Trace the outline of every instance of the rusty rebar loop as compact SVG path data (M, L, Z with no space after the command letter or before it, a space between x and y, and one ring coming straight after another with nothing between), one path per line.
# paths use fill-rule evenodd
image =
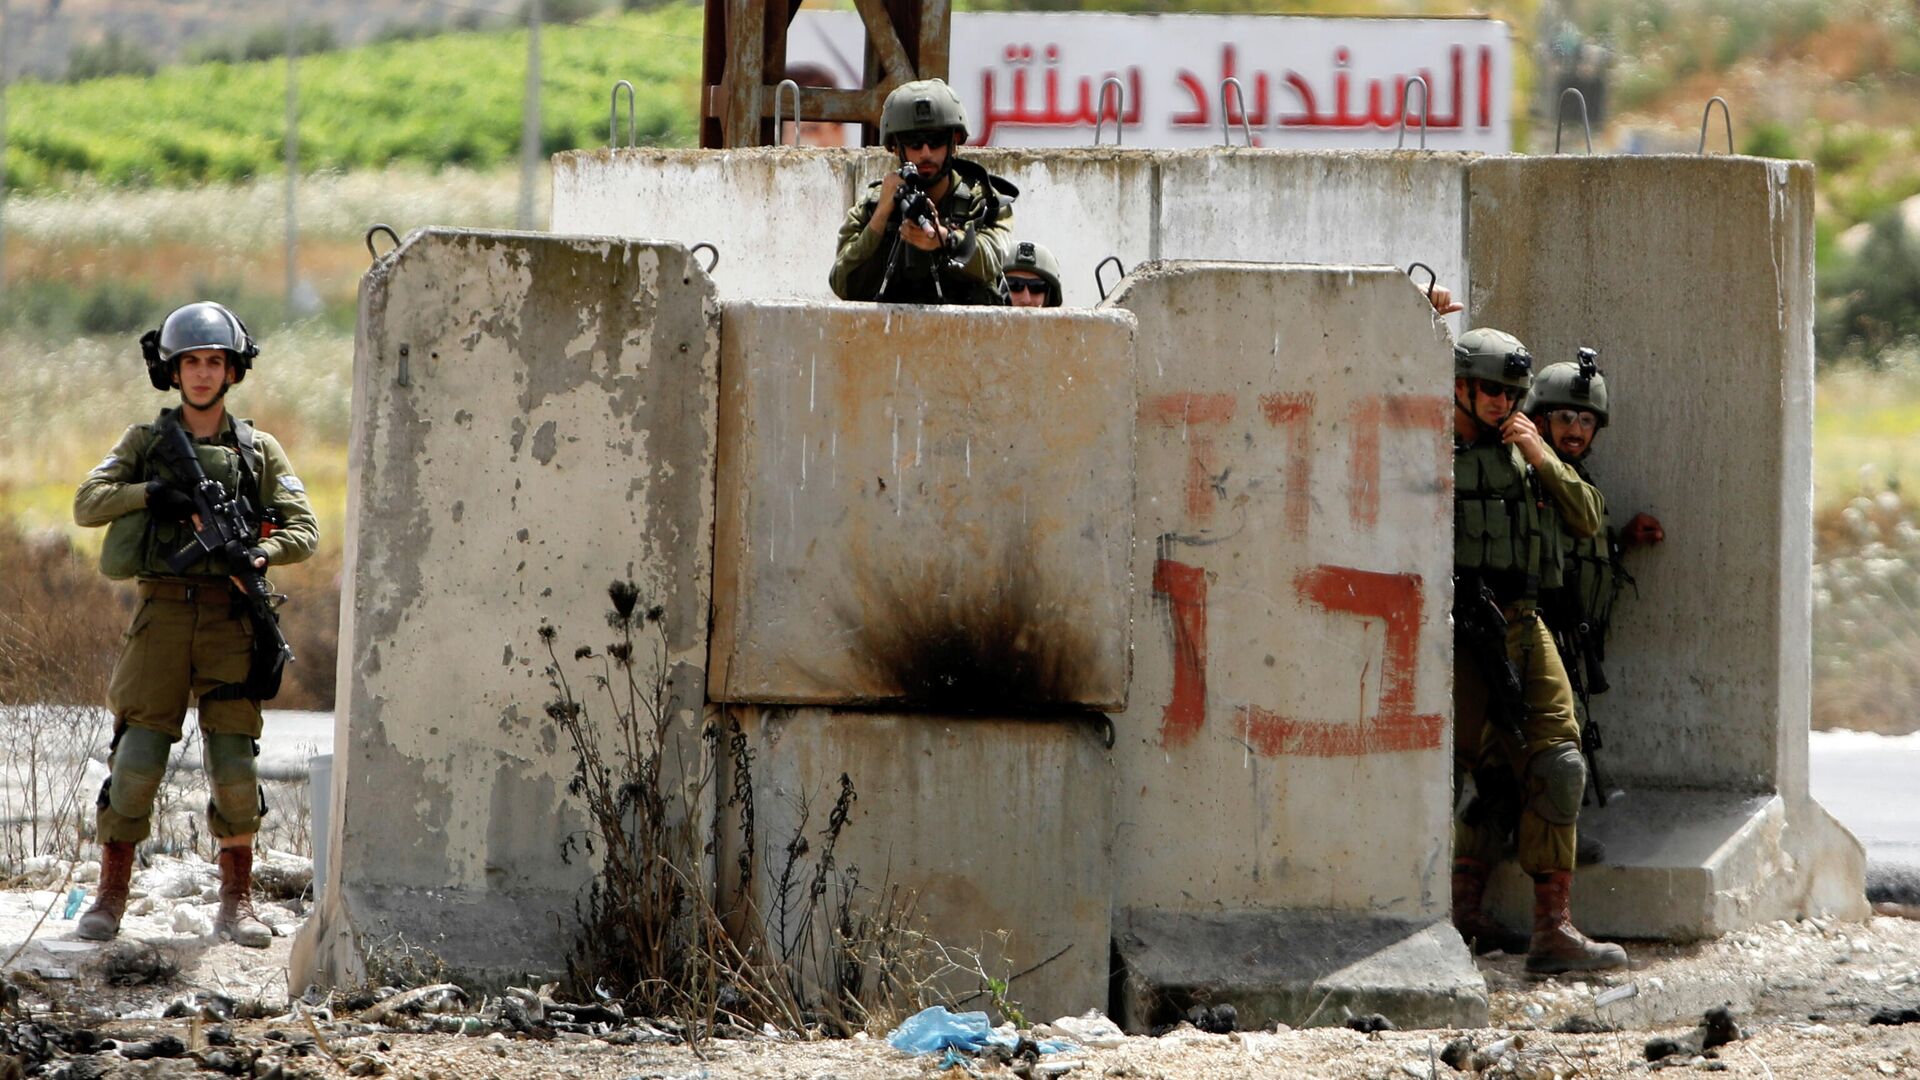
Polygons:
M1705 156L1708 129L1712 108L1716 102L1721 106L1727 141L1727 153L1730 155L1736 153L1731 128L1730 107L1723 97L1716 95L1710 98L1703 110L1698 151L1699 156Z
M1230 128L1230 110L1228 104L1228 89L1232 89L1240 107L1240 121L1247 147L1251 147L1251 129L1246 107L1246 99L1243 85L1236 77L1228 76L1221 81L1220 88L1221 116L1223 145L1231 147Z
M1587 106L1584 96L1577 87L1567 87L1561 93L1556 111L1556 122L1554 154L1561 153L1562 125L1565 115L1565 104L1570 95L1579 105L1587 155L1592 155L1591 130Z
M365 243L370 256L376 263L381 257L374 245L374 238L376 234L384 232L393 242L395 251L400 246L400 240L392 226L382 223L376 223L368 228L365 235Z
M1396 149L1404 149L1408 121L1411 93L1416 84L1420 88L1422 97L1422 107L1419 149L1423 151L1427 149L1427 135L1430 122L1430 87L1425 77L1416 75L1405 82L1402 91L1400 127Z
M689 248L690 254L697 253L704 249L711 254L711 259L703 269L708 275L712 274L720 259L720 254L716 246L709 242L700 242L693 245Z
M794 135L794 144L797 148L800 144L801 104L801 93L799 85L796 80L789 78L781 80L775 87L773 115L774 138L777 145L784 145L784 140L781 134L782 113L781 106L783 92L791 87L793 104L792 119L795 126Z
M1106 115L1107 89L1110 84L1113 88L1116 105L1114 112L1115 128L1115 146L1122 146L1124 121L1126 110L1126 86L1118 77L1109 76L1100 83L1096 117L1096 125L1093 145L1098 146L1102 144L1102 134Z
M1108 296L1110 291L1104 280L1103 271L1108 264L1114 265L1119 271L1119 277L1115 280L1115 285L1126 276L1126 268L1118 256L1110 255L1097 264L1095 270L1096 284L1103 302Z
M637 121L635 101L635 88L629 80L621 79L613 85L610 95L609 120L609 149L619 149L623 146L618 137L619 99L622 88L626 90L628 131L625 146L637 146Z
M1430 302L1437 284L1437 273L1432 267L1425 263L1417 261L1409 264L1406 271L1410 278L1414 278L1416 270L1425 270L1430 278L1426 287L1425 293Z

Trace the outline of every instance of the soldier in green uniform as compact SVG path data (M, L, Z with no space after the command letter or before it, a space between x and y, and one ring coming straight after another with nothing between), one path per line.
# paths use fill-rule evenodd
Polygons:
M1473 776L1476 795L1456 821L1452 888L1454 921L1464 937L1479 950L1525 948L1529 972L1552 973L1624 966L1627 957L1618 946L1591 942L1572 925L1569 910L1577 821L1586 780L1579 730L1567 674L1537 609L1541 591L1561 584L1561 531L1589 537L1601 528L1598 494L1554 454L1530 419L1515 407L1532 382L1532 358L1522 343L1501 331L1482 327L1463 334L1455 346L1455 482L1456 772ZM1509 833L1517 833L1519 863L1535 884L1533 932L1523 943L1484 912L1482 901L1493 866L1504 854Z
M1048 248L1036 243L1024 241L1015 244L1004 272L1012 307L1060 307L1064 302L1058 262Z
M1561 587L1542 595L1541 611L1555 637L1575 688L1581 726L1591 764L1598 741L1588 711L1588 700L1608 689L1602 666L1613 607L1623 584L1630 580L1621 561L1625 551L1662 542L1665 530L1653 515L1638 512L1621 530L1612 528L1603 496L1599 497L1602 529L1592 537L1563 536ZM1580 348L1577 362L1560 362L1545 367L1534 380L1523 408L1565 463L1600 494L1585 464L1599 431L1609 423L1609 390L1593 349Z
M125 912L136 844L150 835L150 816L172 744L179 739L190 699L197 699L211 794L207 812L210 832L218 840L221 878L218 931L239 944L264 948L272 935L250 903L252 840L265 808L254 765L262 719L259 684L250 681L255 630L232 575L249 565L256 570L309 558L317 543L318 527L301 483L276 439L226 412L225 395L249 373L257 348L241 321L220 303L201 302L180 307L141 339L150 381L157 390L178 390L179 407L163 410L153 423L133 425L79 487L73 508L77 525L108 527L101 568L110 578L136 578L139 601L108 688L115 723L109 777L99 795L96 834L104 852L96 902L81 918L75 933L88 940L112 939ZM252 546L222 558L209 556L176 571L167 557L191 546L196 526L195 503L160 442L175 424L185 430L206 476L259 509Z
M834 295L845 300L927 304L1006 305L1008 301L1003 272L1009 253L1015 185L956 155L969 135L964 108L956 93L941 79L908 82L890 93L883 104L880 132L883 145L897 154L901 167L871 185L865 197L850 209L839 233L838 252L829 278Z

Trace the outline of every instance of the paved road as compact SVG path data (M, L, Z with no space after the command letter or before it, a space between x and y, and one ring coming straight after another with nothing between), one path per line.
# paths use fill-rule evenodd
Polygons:
M1869 862L1920 867L1920 734L1892 737L1850 732L1814 732L1811 741L1810 766L1812 792L1816 798L1858 837L1866 847Z

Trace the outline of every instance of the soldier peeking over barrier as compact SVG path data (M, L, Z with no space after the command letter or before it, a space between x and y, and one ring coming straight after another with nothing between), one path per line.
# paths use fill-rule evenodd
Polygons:
M1014 245L1011 256L1005 268L1005 276L1012 307L1062 307L1063 296L1059 264L1049 249L1035 242L1023 241Z
M891 92L884 102L880 130L882 143L897 155L899 168L871 184L867 195L850 210L841 228L830 283L835 296L847 300L926 304L1005 305L1009 301L1003 271L1009 256L1015 186L956 154L968 137L967 119L959 96L941 79L908 82Z
M219 303L202 301L178 309L140 339L150 381L157 390L178 390L180 405L128 430L81 484L74 499L74 521L83 527L108 526L100 567L109 578L136 578L139 601L108 688L114 723L109 777L99 793L96 836L103 848L96 904L80 918L75 934L90 941L115 937L127 905L135 845L150 835L152 811L172 744L180 739L190 699L197 699L211 794L207 810L210 833L218 839L221 880L217 931L244 946L265 947L272 933L256 916L250 898L253 836L266 809L255 764L262 727L261 702L277 694L282 667L292 656L278 625L267 567L308 559L317 544L318 528L302 484L276 439L226 411L225 394L247 376L259 351L241 320Z

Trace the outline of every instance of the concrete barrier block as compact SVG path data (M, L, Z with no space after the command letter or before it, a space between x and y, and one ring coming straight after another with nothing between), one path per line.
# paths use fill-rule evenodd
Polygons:
M1470 321L1514 332L1542 362L1571 359L1579 346L1596 347L1613 402L1610 425L1595 442L1591 465L1617 526L1642 509L1662 519L1666 543L1627 558L1638 585L1619 602L1606 658L1611 691L1593 702L1592 713L1604 727L1608 779L1630 792L1619 808L1588 809L1582 820L1627 854L1610 859L1608 881L1630 871L1647 875L1642 909L1601 915L1603 926L1670 927L1663 936L1697 935L1801 913L1865 914L1858 846L1807 795L1807 736L1810 693L1813 184L1810 164L1746 158L1683 157L1484 159L1469 167ZM1710 878L1682 913L1651 909L1681 850L1662 845L1644 854L1635 834L1666 835L1673 820L1716 822L1717 833L1749 856L1731 860L1704 845L1683 854ZM1726 803L1724 792L1782 796L1783 829ZM1677 799L1666 817L1645 817L1633 804ZM1805 845L1816 836L1835 845L1824 853ZM1774 881L1789 866L1798 881Z
M322 968L351 971L338 946L346 933L364 942L399 938L431 949L464 977L483 982L562 970L568 940L552 914L570 910L589 869L581 859L562 862L560 841L583 824L565 791L575 758L543 706L554 697L541 626L556 627L555 649L607 645L608 582L629 577L664 614L669 702L677 733L698 753L708 610L719 310L711 285L680 247L592 238L432 230L413 234L364 279L356 351L346 566L339 659L338 787L327 908L312 932L333 956Z
M1061 265L1065 304L1092 307L1101 300L1095 278L1095 267L1111 255L1128 268L1159 256L1155 220L1160 196L1158 176L1160 156L1148 150L1096 149L980 150L969 155L1019 187L1021 193L1015 203L1015 240L1045 244ZM1109 268L1105 283L1112 288L1123 274Z
M717 701L801 704L913 702L924 707L989 711L1072 704L1111 709L1125 701L1128 669L1128 550L1131 534L1133 320L1126 313L1054 312L741 301L725 306L712 696Z
M1216 972L1216 998L1296 1024L1290 1001L1320 985L1327 971L1263 963L1249 967L1201 924L1216 918L1268 919L1279 929L1309 911L1335 934L1388 947L1371 926L1383 919L1410 935L1446 916L1450 843L1450 487L1449 336L1408 276L1393 269L1168 262L1135 273L1111 301L1139 318L1138 421L1134 619L1139 632L1130 708L1116 719L1116 789L1129 796L1115 811L1116 908L1142 935L1129 967L1144 983L1137 1001L1175 1000L1192 988L1186 972ZM1472 990L1443 1009L1451 1023L1484 1023L1484 991L1464 950L1434 952L1435 979ZM1382 976L1378 1008L1412 1008ZM1183 950L1205 950L1169 967L1152 958Z
M1012 981L1007 995L1032 1019L1069 1015L1107 1006L1112 865L1107 843L1112 775L1101 735L1093 722L837 712L819 708L778 709L738 706L726 710L752 755L750 784L758 838L749 891L767 939L776 948L786 941L800 960L801 976L816 986L828 971L826 943L842 902L859 917L899 920L960 956L975 954L980 971L955 971L941 985L958 999L982 990L983 975ZM826 892L817 906L807 904L843 775L856 795L832 849ZM721 855L723 904L741 900L736 869L741 852L739 806L730 804ZM918 968L935 957L931 945L910 945L904 966ZM804 836L810 850L788 869L785 851L795 835ZM725 787L738 791L738 754L727 755ZM989 1008L984 994L966 1007ZM794 882L781 900L781 878Z

